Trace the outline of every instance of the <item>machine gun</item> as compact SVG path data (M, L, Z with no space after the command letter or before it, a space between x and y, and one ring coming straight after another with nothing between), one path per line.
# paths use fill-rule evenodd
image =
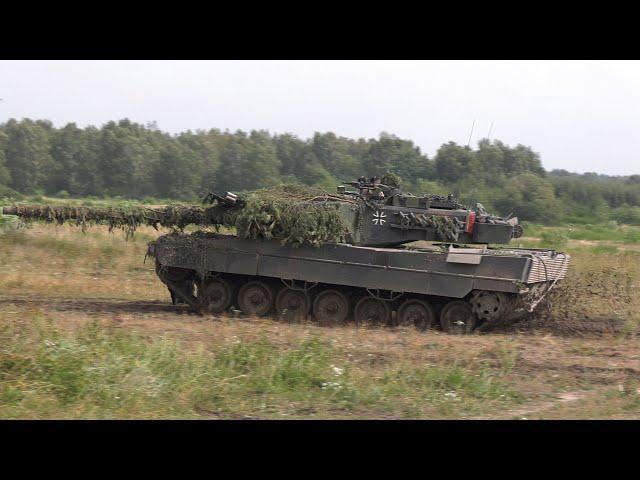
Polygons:
M224 195L219 195L210 191L201 201L205 204L216 204L221 206L242 208L245 206L245 202L235 194L227 191Z
M383 184L378 177L373 177L367 181L365 177L361 177L356 181L347 181L342 183L346 184L338 187L338 193L351 196L357 197L368 200L377 201L383 200L388 197L399 193L400 191L399 187ZM357 191L347 191L345 185L348 185L357 189Z

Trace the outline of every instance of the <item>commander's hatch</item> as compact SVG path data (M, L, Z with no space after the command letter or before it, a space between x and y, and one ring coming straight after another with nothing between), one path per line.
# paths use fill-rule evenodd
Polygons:
M450 263L473 264L480 264L482 259L482 254L486 253L486 248L454 248L453 245L450 245L447 253L446 262Z

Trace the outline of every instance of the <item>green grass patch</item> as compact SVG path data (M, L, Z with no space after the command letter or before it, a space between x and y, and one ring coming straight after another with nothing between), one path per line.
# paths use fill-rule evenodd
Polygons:
M630 228L625 232L624 237L624 242L630 244L639 244L640 242L640 229L634 228Z
M541 246L549 248L560 249L566 246L569 238L566 234L560 231L551 230L542 232L541 239Z
M17 216L7 215L3 215L0 211L0 235L7 232L12 232L18 229L20 224L20 220Z
M600 246L595 246L591 247L588 249L590 253L597 255L604 254L617 254L619 250L616 246L602 245L598 245Z
M284 346L263 338L257 340L229 342L213 346L194 348L165 337L147 339L132 332L91 324L71 334L62 334L50 320L34 317L22 323L2 322L0 330L0 418L185 418L253 416L264 418L302 417L308 416L327 417L356 415L360 412L392 414L400 416L457 416L462 412L479 412L491 402L508 403L518 402L519 394L506 387L502 379L504 369L454 364L419 366L402 363L388 366L374 375L365 365L348 363L345 353L321 337L311 338L291 346Z
M611 220L610 222L598 224L568 224L561 226L546 226L524 222L523 225L525 237L532 237L541 238L548 233L564 235L570 240L589 240L619 242L630 243L640 243L640 227L632 225L621 225Z
M73 258L79 255L86 255L92 248L85 243L78 242L70 239L58 238L51 236L44 236L28 235L24 230L9 231L3 236L2 243L16 245L29 246L46 251L50 254L65 258Z

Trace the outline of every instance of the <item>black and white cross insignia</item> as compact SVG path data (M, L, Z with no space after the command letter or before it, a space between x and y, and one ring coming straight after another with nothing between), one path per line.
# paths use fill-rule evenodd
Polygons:
M386 219L386 214L382 211L378 211L373 214L373 217L372 222L376 225L382 225L386 222L385 217Z

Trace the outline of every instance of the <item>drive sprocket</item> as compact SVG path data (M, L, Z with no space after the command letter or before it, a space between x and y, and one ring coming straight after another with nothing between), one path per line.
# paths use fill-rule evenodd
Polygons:
M474 313L479 320L488 321L497 320L504 317L510 307L510 303L508 298L503 292L479 291L474 291L470 302Z

